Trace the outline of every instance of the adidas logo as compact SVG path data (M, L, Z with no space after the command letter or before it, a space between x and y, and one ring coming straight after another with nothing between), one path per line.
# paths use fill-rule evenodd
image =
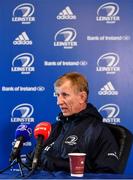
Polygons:
M29 38L26 32L22 32L13 42L14 45L32 45L32 42Z
M57 17L58 20L61 20L72 19L70 20L74 19L72 20L76 19L76 14L75 16L69 6L68 6L60 12Z
M111 82L107 82L107 84L102 87L100 91L98 91L98 94L101 95L118 95L118 90L117 92Z

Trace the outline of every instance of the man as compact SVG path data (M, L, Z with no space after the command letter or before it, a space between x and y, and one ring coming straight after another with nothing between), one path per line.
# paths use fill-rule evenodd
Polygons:
M117 168L119 159L118 158L118 146L113 136L110 131L102 121L102 117L99 113L94 106L87 102L89 91L88 87L88 83L84 76L76 72L71 72L73 73L68 73L62 76L56 81L54 85L55 93L57 97L57 105L59 105L61 112L58 117L58 121L54 124L52 128L52 132L49 138L46 142L43 150L41 156L40 167L45 170L55 171L59 171L63 170L65 171L69 171L69 164L68 153L73 152L77 152L86 153L85 172L104 173L117 173Z

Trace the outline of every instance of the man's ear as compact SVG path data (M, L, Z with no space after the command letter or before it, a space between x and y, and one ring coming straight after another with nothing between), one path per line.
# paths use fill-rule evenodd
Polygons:
M87 93L85 91L81 91L83 92L80 92L80 103L82 103L86 102L87 98Z

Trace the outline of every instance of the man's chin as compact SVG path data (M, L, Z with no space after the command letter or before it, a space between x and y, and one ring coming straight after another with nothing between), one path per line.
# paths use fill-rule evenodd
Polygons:
M61 112L64 114L62 115L66 117L71 115L72 114L65 112Z

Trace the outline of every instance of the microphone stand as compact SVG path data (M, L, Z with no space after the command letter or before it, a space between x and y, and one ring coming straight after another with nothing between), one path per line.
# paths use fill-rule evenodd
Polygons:
M31 170L31 168L30 168L25 164L22 162L20 155L17 156L19 157L17 157L13 160L9 166L1 170L0 169L0 174L1 174L15 165L18 164L19 169L20 171L21 177L24 177L24 173L22 167L22 166L28 169L29 170Z

